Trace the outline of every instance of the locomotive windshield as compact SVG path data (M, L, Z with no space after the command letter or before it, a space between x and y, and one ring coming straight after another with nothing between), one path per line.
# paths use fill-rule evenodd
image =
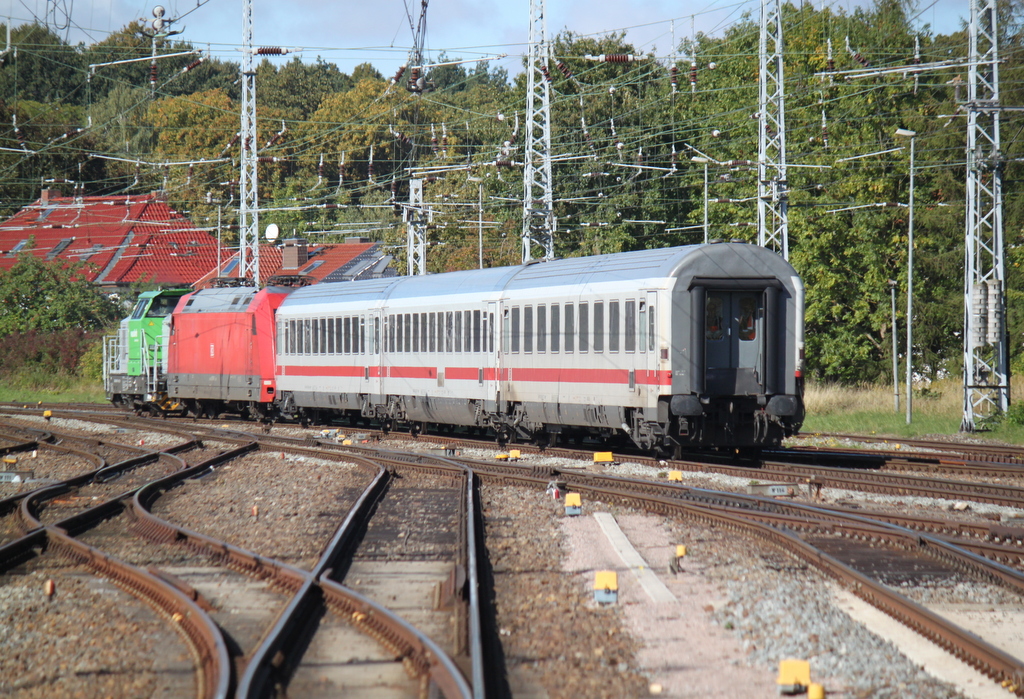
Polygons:
M172 297L162 296L154 299L152 304L146 314L147 317L160 318L170 316L181 297Z

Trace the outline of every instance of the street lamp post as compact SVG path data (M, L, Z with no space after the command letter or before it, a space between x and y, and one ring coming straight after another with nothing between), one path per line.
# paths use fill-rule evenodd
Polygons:
M707 244L709 240L708 203L708 165L710 158L698 156L693 156L690 161L703 164L703 225L704 243Z
M911 425L912 419L912 321L914 222L914 181L915 169L914 165L916 132L911 130L899 128L895 132L896 137L910 138L909 195L908 238L907 285L907 302L906 395L906 423Z
M894 280L889 280L891 293L892 353L892 371L894 395L894 412L899 413L898 365L897 333L896 310L896 288L897 282Z

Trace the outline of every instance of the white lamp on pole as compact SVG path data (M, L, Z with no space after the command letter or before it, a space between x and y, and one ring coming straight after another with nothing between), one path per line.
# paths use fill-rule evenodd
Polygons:
M914 222L914 180L915 170L914 166L916 131L900 128L895 131L895 136L910 139L909 193L908 242L907 280L907 293L906 388L906 423L911 425L912 419L912 321Z

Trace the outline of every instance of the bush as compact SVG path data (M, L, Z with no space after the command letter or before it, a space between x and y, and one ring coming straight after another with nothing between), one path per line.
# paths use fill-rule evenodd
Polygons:
M0 374L9 382L16 383L28 388L60 385L68 379L78 376L80 367L84 368L82 358L98 350L102 357L102 333L77 330L66 330L54 332L42 332L35 329L24 332L12 333L0 339ZM88 378L97 378L99 367L97 362L96 370L88 369Z
M1006 422L1015 425L1024 425L1024 402L1017 402L1012 404L1011 404L1005 415Z

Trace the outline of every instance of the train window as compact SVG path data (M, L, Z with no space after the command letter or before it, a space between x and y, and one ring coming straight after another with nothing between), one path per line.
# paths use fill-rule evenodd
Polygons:
M353 347L354 353L365 354L366 352L366 323L365 318L359 317L359 344L358 348Z
M636 348L636 302L632 299L625 302L624 343L624 350L627 352L635 352Z
M575 326L574 309L574 305L570 303L566 303L564 308L565 312L564 327L564 345L565 352L570 353L574 351Z
M593 348L595 352L603 352L605 343L605 325L604 302L595 302L593 312L593 327L594 331L593 338Z
M148 301L147 299L141 299L137 304L131 315L131 319L138 319L142 317L145 312ZM192 298L189 302L189 306L194 299Z
M586 303L580 303L578 307L579 311L579 352L585 352L589 351L589 305Z
M705 325L706 339L709 341L719 341L723 339L725 335L723 312L723 299L719 296L708 294L706 298L705 311Z
M405 338L404 346L405 352L412 352L412 333L411 314L406 314L404 314Z
M412 352L420 352L420 327L419 318L421 314L415 313L417 314L412 314Z
M335 322L340 319L330 318L326 320L327 352L329 354L334 354L336 346L335 342L336 332L336 327Z
M471 311L467 310L463 312L464 322L464 349L467 353L472 352L472 315Z
M489 312L488 317L488 330L487 334L488 342L488 352L494 352L494 335L495 331L494 320L494 314Z
M473 310L473 352L481 352L481 311L477 310Z
M533 306L524 306L524 324L523 351L529 353L533 351L534 327Z
M647 334L646 329L647 315L646 302L642 300L639 303L639 315L638 319L639 335L639 351L643 353L647 351Z
M290 355L296 353L295 344L295 338L296 332L295 328L296 324L296 320L286 321L288 326L288 334L287 351Z
M146 313L146 317L164 317L169 316L174 309L180 297L170 297L162 296L154 299L152 305Z
M420 320L420 351L426 352L428 347L428 314L426 313L419 314Z
M320 340L321 334L320 330L321 326L321 319L317 318L312 319L312 343L311 350L312 354L320 354Z
M346 317L340 321L341 337L341 341L339 345L339 353L350 354L352 347L352 323L353 319L349 317Z
M373 334L371 354L375 354L380 351L381 337L381 329L380 327L381 321L380 317L373 317Z
M560 308L558 304L551 304L550 311L550 328L551 352L559 352L560 326Z
M449 341L452 346L451 350L459 354L462 350L462 311L456 311L448 314L452 319L451 335Z
M446 326L445 341L445 351L451 354L454 350L453 346L454 330L454 323L453 312L449 311L445 313Z
M437 314L437 352L441 353L445 352L445 340L446 336L445 323L445 315L442 311Z
M744 341L752 341L756 339L757 333L757 299L752 295L748 295L744 294L739 297L739 306L740 310L739 321L739 340Z
M510 314L509 309L505 309L503 314L502 345L502 352L506 354L510 352L510 339L511 335Z
M328 345L328 332L327 328L329 319L321 319L320 328L320 353L324 355L327 351Z
M386 341L387 351L393 353L395 350L395 326L394 315L389 314L386 320L386 328L385 332L387 337Z
M547 326L547 307L542 304L537 306L537 352L546 352Z
M429 352L436 352L436 313L432 312L428 314L428 340L429 344L428 349Z
M649 345L652 352L655 351L656 343L655 311L654 304L648 307L648 316L649 322L648 327L649 333Z
M620 343L620 301L610 301L608 311L609 311L608 324L608 348L610 352L618 352Z
M311 352L312 343L311 339L312 329L312 323L311 319L307 318L302 321L303 323L302 350L302 354L306 355Z
M520 344L520 309L514 306L511 310L511 353L518 353Z

